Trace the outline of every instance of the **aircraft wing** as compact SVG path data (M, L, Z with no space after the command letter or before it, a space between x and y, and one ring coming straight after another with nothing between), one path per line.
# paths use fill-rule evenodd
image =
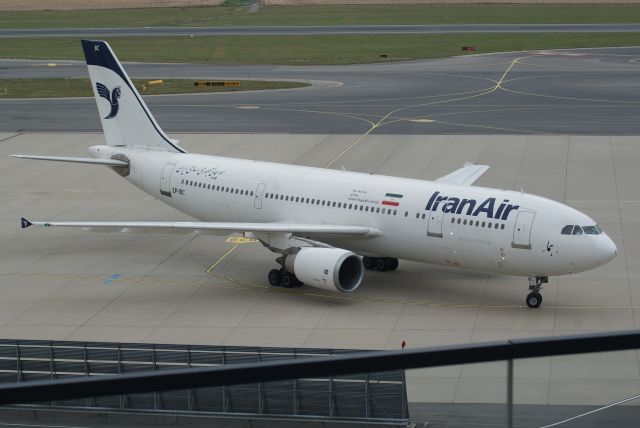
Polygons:
M76 227L96 231L143 233L189 233L226 232L252 232L332 235L355 236L376 236L382 234L378 229L362 226L337 225L325 224L283 223L248 223L216 222L177 222L155 221L32 221L22 218L21 225L23 229L31 226L52 227Z
M490 168L486 165L477 165L467 162L466 162L464 166L450 173L435 180L437 182L461 185L471 185Z
M114 159L85 158L75 157L44 156L34 155L10 155L11 157L23 159L28 159L43 160L52 161L67 162L78 163L93 164L111 166L128 166L128 162L123 161Z

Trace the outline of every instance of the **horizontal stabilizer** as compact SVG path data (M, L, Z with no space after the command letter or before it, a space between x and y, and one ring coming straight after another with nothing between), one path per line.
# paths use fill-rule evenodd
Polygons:
M24 218L20 221L23 229L32 225L46 227L77 227L96 230L105 229L115 232L136 232L154 231L158 233L166 232L173 233L181 231L184 233L209 231L216 232L226 231L231 232L250 232L308 234L357 236L375 236L380 235L380 231L374 228L360 226L316 224L282 223L241 223L219 222L178 222L156 221L80 221L76 222L58 221L30 221Z
M490 167L486 165L477 165L467 162L466 162L464 166L450 173L435 180L437 182L449 184L464 185L471 185L483 175Z
M51 161L69 162L76 163L93 164L111 166L127 166L128 162L112 159L100 159L90 158L70 157L48 156L24 155L9 155L12 157L24 159L44 160Z

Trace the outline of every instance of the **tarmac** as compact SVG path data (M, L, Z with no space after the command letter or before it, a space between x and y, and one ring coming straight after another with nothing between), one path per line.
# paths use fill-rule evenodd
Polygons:
M258 244L213 236L112 234L58 229L19 229L19 218L62 219L182 220L187 217L144 194L104 167L18 160L5 156L15 152L83 156L88 146L102 143L101 134L1 134L0 139L0 184L4 198L0 211L0 293L0 337L10 338L302 347L398 349L404 339L410 348L517 338L639 328L640 270L636 262L640 249L640 192L638 188L640 151L636 136L387 136L371 135L354 145L357 135L197 134L176 135L188 151L316 166L323 166L351 146L332 167L433 180L468 160L493 166L476 184L483 186L523 190L568 203L596 219L615 241L621 253L610 264L582 274L552 278L544 290L544 306L536 310L525 308L526 278L487 275L404 261L396 273L367 272L363 286L352 294L334 294L306 287L290 290L268 287L265 274L275 265L274 255ZM638 351L600 355L547 358L516 363L516 403L598 405L640 394ZM497 363L408 372L410 402L479 403L504 403L506 368L502 361Z
M145 27L123 28L80 28L16 29L0 29L0 37L102 37L147 36L163 37L170 36L251 35L332 35L365 34L369 35L384 34L456 34L479 33L565 33L569 32L608 33L635 32L640 31L640 24L634 23L608 23L606 24L451 24L417 25L335 25L313 26L225 26L203 27Z
M640 47L521 52L465 56L436 60L331 66L250 66L195 64L125 64L126 71L134 78L148 78L298 80L314 83L311 87L291 90L160 96L147 96L146 102L165 131L172 133L230 133L361 134L372 132L379 135L496 134L640 135ZM93 98L79 99L36 99L20 100L0 99L0 132L102 132ZM86 65L82 62L0 60L0 78L87 77Z
M504 89L509 74L523 64L522 53L479 57L474 71L470 65L464 73L485 73L494 82L490 93L456 102L456 86L431 86L429 91L448 95L432 99L420 92L413 97L379 98L388 88L369 94L365 89L377 87L376 79L363 81L359 66L337 67L346 76L341 84L302 90L189 97L196 106L192 121L211 118L204 127L215 129L219 113L229 120L215 132L180 133L177 119L159 123L192 152L322 167L332 162L333 168L425 179L440 177L468 161L492 165L476 185L521 190L568 203L595 218L616 243L620 253L611 263L583 274L550 278L541 308L532 311L523 305L528 286L525 278L481 274L404 261L396 273L367 272L363 286L352 294L333 294L306 287L290 290L268 287L265 274L275 265L273 254L255 243L222 236L151 235L91 233L80 230L19 229L19 217L47 220L182 220L188 218L135 188L104 167L18 160L5 156L13 153L86 156L86 147L104 142L100 132L73 132L73 126L90 129L83 117L96 117L93 100L0 101L0 187L3 197L0 214L0 337L9 338L369 349L399 349L403 339L410 348L506 339L640 328L640 170L638 73L633 49L611 55L602 51L576 56L539 54L526 60L539 65L542 78L521 75L528 86L515 94ZM515 404L539 405L520 419L523 424L545 409L566 409L558 417L640 395L640 354L636 351L517 361L515 365ZM409 401L415 414L433 415L436 403L448 404L443 420L454 421L449 411L505 403L507 368L505 362L408 371ZM386 69L408 95L406 76L421 76L426 64L451 79L462 70L451 65L464 59L361 66ZM416 117L428 118L438 99L453 106L447 132L429 134L431 122L405 121L396 110L407 106ZM153 112L166 117L171 110L184 119L182 96L148 98ZM639 420L635 405L618 413L626 422ZM285 67L264 67L256 75L270 70L282 76L300 69ZM304 115L317 96L317 107L336 113ZM206 107L207 101L234 99L234 108L226 105ZM285 101L265 115L268 100L280 97ZM345 87L344 98L331 102L329 92ZM18 126L29 122L43 132L26 132ZM297 98L301 105L288 109L280 108ZM265 107L258 109L236 109L244 104ZM29 67L33 70L62 70L57 67ZM476 75L463 81L487 83ZM560 61L551 68L548 58ZM329 131L313 132L325 125Z

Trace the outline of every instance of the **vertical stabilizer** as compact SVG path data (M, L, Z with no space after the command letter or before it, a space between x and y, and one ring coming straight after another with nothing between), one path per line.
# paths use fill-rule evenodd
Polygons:
M172 140L162 131L107 42L102 41L82 40L82 44L107 144L113 146L144 147L173 152L185 153L185 151L179 147L176 140Z

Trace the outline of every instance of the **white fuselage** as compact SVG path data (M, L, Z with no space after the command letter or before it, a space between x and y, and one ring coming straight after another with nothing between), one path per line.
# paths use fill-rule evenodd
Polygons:
M606 233L560 234L566 225L595 226L595 222L583 213L558 202L525 193L470 186L461 186L428 181L193 154L183 154L95 145L90 151L93 157L108 158L120 152L130 160L130 173L126 178L141 189L183 212L203 221L218 222L285 222L368 226L381 231L380 235L361 238L322 237L322 241L363 255L386 256L480 271L526 276L564 275L591 269L613 258L618 250Z

